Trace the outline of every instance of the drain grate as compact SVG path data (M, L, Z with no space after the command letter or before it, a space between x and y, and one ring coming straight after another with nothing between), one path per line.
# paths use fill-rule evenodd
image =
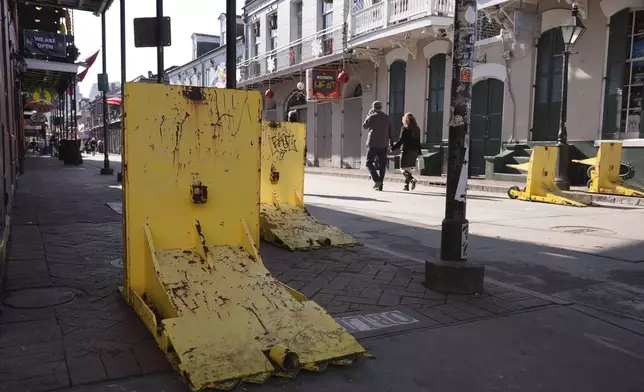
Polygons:
M599 235L614 235L618 233L607 229L587 226L555 226L550 229L557 232L565 233L574 234Z

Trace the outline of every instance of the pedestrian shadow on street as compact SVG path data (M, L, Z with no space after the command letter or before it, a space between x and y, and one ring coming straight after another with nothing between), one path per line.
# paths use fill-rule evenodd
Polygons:
M391 201L365 197L349 196L333 195L313 194L309 194L305 193L304 196L307 197L315 197L329 199L345 200L354 201L372 201L386 203L391 203Z
M389 191L385 190L385 192L390 193L394 193L423 196L438 197L444 198L446 193L442 192L438 193L417 191L416 190L412 191ZM468 194L467 199L482 200L498 202L504 197L499 194L499 196L490 196L474 195Z

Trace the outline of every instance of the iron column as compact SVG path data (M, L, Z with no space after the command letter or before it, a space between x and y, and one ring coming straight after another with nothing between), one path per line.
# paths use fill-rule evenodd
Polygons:
M226 0L226 88L231 89L236 89L236 43L237 31L236 4L236 0Z
M466 218L466 207L470 128L470 117L472 90L472 76L474 61L474 44L476 37L476 27L477 5L476 0L460 0L456 2L454 20L452 81L451 90L451 116L449 128L446 194L446 201L445 218L442 223L441 248L441 259L447 261L461 261L467 258L468 222Z
M474 47L476 36L477 0L456 0L455 5L453 35L451 98L450 105L451 115L449 128L445 217L442 223L440 261L426 261L425 278L425 285L436 291L455 293L476 293L483 292L484 266L466 262L468 249L469 222L466 218L466 208L470 131L473 65L474 67Z
M125 13L125 0L120 0L120 40L121 62L121 119L120 123L121 127L121 134L119 151L121 155L121 162L123 165L124 159L124 152L123 150L125 145L124 138L125 105L124 107L125 99L125 93L124 93L126 81L126 36ZM117 173L117 181L122 181L122 164L121 166L121 172Z
M558 156L557 165L557 170L555 182L559 189L564 190L570 190L570 184L568 172L569 152L569 146L567 143L567 130L566 126L567 118L568 77L568 70L570 53L567 49L562 52L563 59L562 92L562 96L560 118L560 125L557 137Z
M157 83L164 83L164 57L163 34L163 30L162 26L163 22L163 0L157 0L156 3L157 32Z
M100 172L102 175L113 175L113 170L110 166L108 150L106 145L108 136L108 106L106 96L107 92L103 88L102 95L103 119L103 138L104 160L104 165ZM103 74L107 75L106 41L106 26L105 11L101 15L102 43L102 62Z

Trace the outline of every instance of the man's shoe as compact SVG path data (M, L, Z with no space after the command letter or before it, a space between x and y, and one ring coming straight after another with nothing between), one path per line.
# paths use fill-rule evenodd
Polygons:
M412 179L411 182L411 190L414 190L416 186L417 181L416 179Z
M409 185L406 184L403 189L403 191L409 191Z
M379 185L377 189L379 191L383 191L383 183L381 183L383 182L379 183Z
M377 182L375 183L374 184L373 189L376 190L378 190L381 185L381 184Z

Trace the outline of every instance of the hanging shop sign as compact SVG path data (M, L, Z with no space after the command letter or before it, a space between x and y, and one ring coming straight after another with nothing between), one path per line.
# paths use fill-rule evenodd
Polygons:
M57 94L51 89L47 87L37 86L28 91L26 101L24 106L30 110L34 110L41 113L46 113L52 110L57 107Z
M338 78L338 69L320 68L313 68L306 71L307 93L307 100L312 101L326 101L337 100L340 96L340 92Z
M67 57L66 44L66 40L64 35L32 30L24 30L24 47L26 52L32 54L50 57Z

